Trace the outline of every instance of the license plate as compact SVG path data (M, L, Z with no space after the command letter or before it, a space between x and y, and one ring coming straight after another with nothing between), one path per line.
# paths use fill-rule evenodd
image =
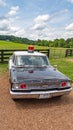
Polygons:
M39 98L41 99L45 99L50 98L50 94L40 94Z

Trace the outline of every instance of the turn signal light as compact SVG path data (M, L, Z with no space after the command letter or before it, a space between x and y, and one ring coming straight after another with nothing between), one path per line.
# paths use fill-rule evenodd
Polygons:
M63 87L65 87L67 85L66 82L62 82L61 85Z
M20 87L21 89L25 89L26 88L26 84L21 84Z

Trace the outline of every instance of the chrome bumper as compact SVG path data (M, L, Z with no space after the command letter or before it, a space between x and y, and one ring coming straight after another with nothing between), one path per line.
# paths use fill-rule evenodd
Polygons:
M63 90L61 90L47 91L43 91L39 92L40 91L36 92L22 92L24 93L20 92L13 92L10 90L11 97L14 99L27 98L32 98L43 99L50 98L63 95L67 94L73 89L71 88Z

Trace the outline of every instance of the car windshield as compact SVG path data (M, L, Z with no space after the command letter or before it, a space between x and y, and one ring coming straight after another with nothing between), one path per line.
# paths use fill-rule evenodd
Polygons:
M17 56L17 66L19 66L24 67L22 66L26 67L30 67L28 66L33 67L42 67L50 65L49 64L47 56L30 56L24 55L26 56Z

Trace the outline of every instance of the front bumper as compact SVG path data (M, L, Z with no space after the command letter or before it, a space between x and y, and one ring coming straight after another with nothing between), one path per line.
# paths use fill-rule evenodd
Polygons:
M18 99L25 98L25 99L30 98L43 99L51 98L54 97L63 95L68 94L69 94L72 89L73 88L67 88L69 89L62 90L58 90L44 91L30 92L12 92L14 91L10 90L11 97L14 99Z

